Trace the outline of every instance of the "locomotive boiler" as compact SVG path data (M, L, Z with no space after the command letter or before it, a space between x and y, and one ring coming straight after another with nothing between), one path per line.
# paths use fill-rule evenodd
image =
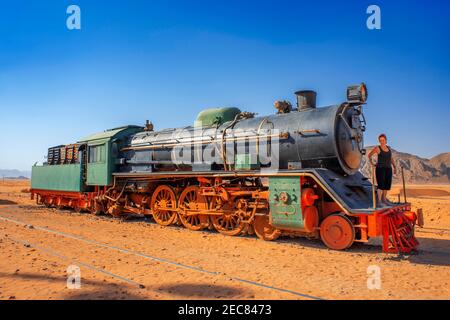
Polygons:
M199 114L194 126L153 132L149 131L140 132L130 137L123 162L128 165L122 170L137 172L175 170L181 169L198 171L207 170L227 170L245 167L270 167L275 169L302 168L326 168L345 174L353 174L359 170L362 157L365 151L363 147L363 133L365 129L361 104L349 102L338 105L316 108L316 93L312 91L298 91L297 96L297 109L286 110L282 113L263 117L256 117L252 114L242 112L236 108L225 108L209 109Z
M409 252L417 247L418 243L414 236L414 228L419 214L412 212L409 202L383 206L376 203L376 185L359 171L365 152L363 138L366 124L362 110L367 98L366 85L348 86L346 101L332 106L316 107L316 92L308 90L296 92L296 108L288 101L276 101L277 114L260 116L234 108L216 108L202 111L191 126L155 131L148 121L144 127L128 126L112 129L80 139L77 143L50 148L47 163L32 168L32 195L41 204L121 217L131 214L150 216L160 225L181 225L191 230L214 229L225 235L255 234L263 240L276 240L280 235L301 236L321 239L327 247L338 250L347 249L355 242L366 242L372 237L382 237L384 252Z

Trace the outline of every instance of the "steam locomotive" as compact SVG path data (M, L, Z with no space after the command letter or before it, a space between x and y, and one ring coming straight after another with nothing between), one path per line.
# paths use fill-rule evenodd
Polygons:
M253 113L243 112L237 108L215 108L202 111L192 126L156 131L148 120L145 126L127 126L108 130L80 139L77 143L53 147L48 150L47 163L32 168L32 196L40 204L126 218L130 214L152 216L156 223L165 226L177 224L192 230L214 229L225 235L255 234L262 240L275 240L281 235L302 236L321 239L328 248L338 250L348 249L355 242L366 242L372 237L382 237L384 252L409 252L419 246L413 231L419 215L411 211L410 203L398 203L388 206L378 206L375 198L376 186L359 171L365 152L363 137L366 124L362 110L367 98L366 85L360 85L347 87L347 101L337 105L316 108L316 92L309 90L296 92L297 104L296 109L287 101L276 101L277 114L257 117Z

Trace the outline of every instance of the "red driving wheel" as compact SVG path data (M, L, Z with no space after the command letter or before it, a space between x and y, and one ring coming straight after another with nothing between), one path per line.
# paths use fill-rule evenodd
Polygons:
M322 222L320 226L320 235L322 240L327 247L334 250L343 250L349 248L353 244L355 237L355 231L352 222L345 216L341 214L334 214L325 218Z

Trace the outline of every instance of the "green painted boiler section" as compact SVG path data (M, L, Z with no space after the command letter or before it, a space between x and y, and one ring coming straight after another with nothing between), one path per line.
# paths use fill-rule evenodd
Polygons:
M31 185L32 189L37 189L58 191L79 192L83 192L82 172L82 168L81 164L67 164L63 165L56 165L34 166L32 168L32 172Z

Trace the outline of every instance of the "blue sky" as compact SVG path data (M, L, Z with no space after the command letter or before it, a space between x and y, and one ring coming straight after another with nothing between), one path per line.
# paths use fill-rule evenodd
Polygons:
M0 142L0 168L28 170L35 161L42 161L48 147L72 142L91 133L126 124L142 124L149 118L157 129L191 124L199 111L207 107L234 106L263 115L274 113L273 102L277 99L288 99L294 102L293 92L300 89L315 89L318 93L318 106L344 102L346 85L365 81L369 90L369 99L365 111L368 124L365 144L374 144L380 131L387 133L393 148L427 157L450 151L449 133L450 69L450 1L210 1L81 1L45 0L39 1L11 1L0 4L0 123L2 135ZM72 3L81 7L81 30L67 30L66 25L66 9ZM381 30L367 30L366 25L366 9L372 3L381 7Z

